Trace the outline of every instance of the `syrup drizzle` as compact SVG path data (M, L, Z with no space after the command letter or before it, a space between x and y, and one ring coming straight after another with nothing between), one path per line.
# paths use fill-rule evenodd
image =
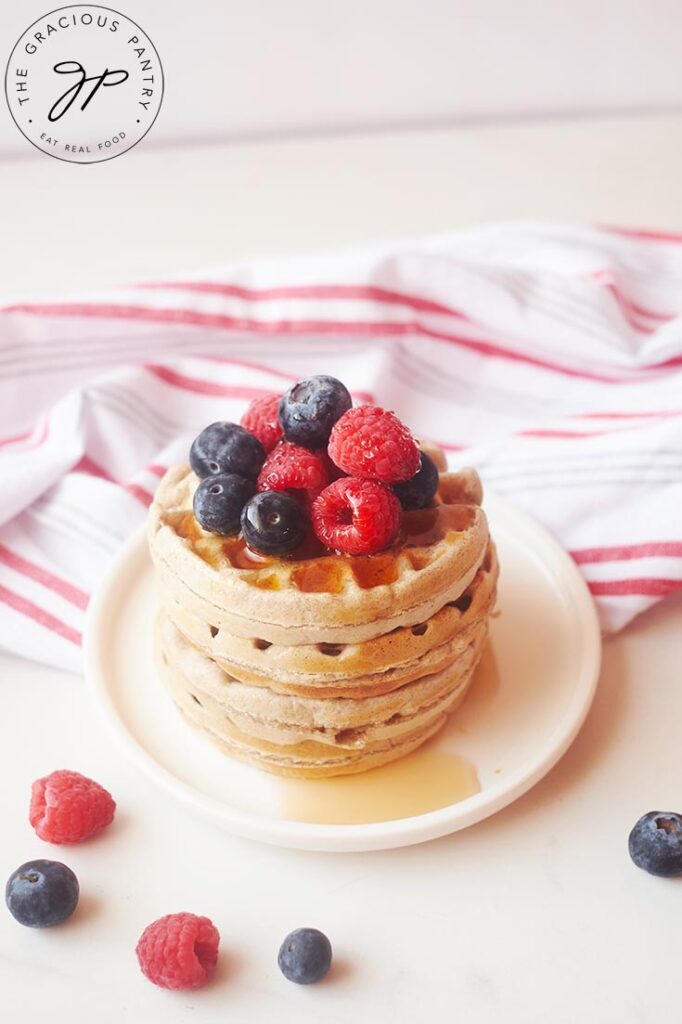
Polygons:
M190 541L196 553L215 569L225 564L244 570L264 570L272 567L272 572L255 572L248 582L260 589L274 590L281 589L282 581L276 570L277 565L292 564L291 582L300 592L337 594L342 592L349 574L363 590L394 583L399 576L398 555L404 554L412 568L417 571L426 567L436 556L435 545L448 536L462 532L471 526L477 513L476 506L440 504L428 509L407 511L403 514L400 533L394 545L387 551L372 555L351 556L329 552L312 534L297 551L285 559L261 555L249 549L241 535L220 538L202 530L191 512L169 513L164 519L180 536Z

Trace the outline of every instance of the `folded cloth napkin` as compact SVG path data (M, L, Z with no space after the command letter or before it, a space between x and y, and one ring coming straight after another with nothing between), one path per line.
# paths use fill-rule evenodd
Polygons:
M596 600L604 629L616 631L649 605L682 586L682 238L639 232L526 224L475 228L452 235L398 241L330 254L232 264L208 272L106 293L1 305L0 312L0 643L10 651L78 671L84 614L90 594L119 543L142 521L155 484L167 465L185 459L190 438L213 419L239 419L248 401L311 373L328 372L345 381L357 399L395 409L419 436L436 440L447 450L452 465L478 466L486 485L529 511L558 537L576 560Z

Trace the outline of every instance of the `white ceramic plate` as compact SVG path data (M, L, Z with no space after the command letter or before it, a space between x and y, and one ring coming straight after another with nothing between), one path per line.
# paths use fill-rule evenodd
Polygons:
M85 637L86 674L95 699L126 753L158 784L232 833L288 847L335 851L375 850L408 845L451 833L491 815L524 793L550 770L575 738L591 704L599 671L601 650L598 622L588 589L571 559L551 537L529 517L495 497L488 497L486 507L498 549L501 571L497 616L491 626L491 639L469 696L442 732L423 749L393 766L341 780L283 780L231 761L182 720L155 674L152 650L152 627L157 608L151 566L142 529L121 549L90 606Z

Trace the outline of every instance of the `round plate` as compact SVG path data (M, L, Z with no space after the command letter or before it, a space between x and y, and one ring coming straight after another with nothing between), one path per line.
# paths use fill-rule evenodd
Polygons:
M574 739L589 709L598 677L601 649L598 621L589 592L575 565L555 540L530 518L497 497L487 497L486 507L501 566L498 603L488 646L468 696L443 730L423 748L397 763L359 775L331 780L285 780L232 761L183 720L156 676L151 638L157 605L144 531L137 532L120 551L89 607L85 639L86 674L97 704L127 753L145 773L166 790L235 834L289 847L334 851L374 850L409 845L451 833L491 815L524 793L550 770Z

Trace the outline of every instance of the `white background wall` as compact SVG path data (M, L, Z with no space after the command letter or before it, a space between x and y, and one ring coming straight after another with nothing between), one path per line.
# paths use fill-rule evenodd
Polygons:
M155 42L166 71L164 107L144 146L289 133L436 123L547 114L682 108L682 0L113 0L113 6L137 21ZM61 0L2 0L0 7L0 63L3 67L15 40L34 19L48 12ZM18 133L3 102L0 114L0 154L18 154L42 159Z

